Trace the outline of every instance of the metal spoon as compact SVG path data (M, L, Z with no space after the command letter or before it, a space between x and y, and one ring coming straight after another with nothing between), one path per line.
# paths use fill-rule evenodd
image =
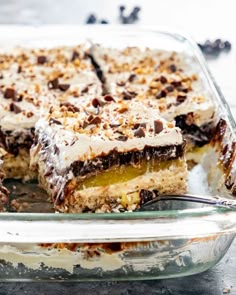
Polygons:
M236 200L228 199L223 198L218 196L213 197L207 196L194 195L190 194L180 195L176 195L172 194L174 195L160 195L149 201L141 205L138 211L154 211L156 210L155 206L158 202L163 201L184 201L198 203L211 205L219 207L228 208L236 210Z

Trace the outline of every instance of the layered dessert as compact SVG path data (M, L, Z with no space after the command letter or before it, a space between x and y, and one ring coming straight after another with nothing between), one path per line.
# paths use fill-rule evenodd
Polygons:
M83 100L101 94L102 90L101 84L87 55L85 45L71 47L61 47L50 49L34 49L18 48L5 52L0 52L0 156L4 156L4 161L3 168L8 177L21 178L31 178L35 176L29 169L29 150L33 142L35 124L42 114L47 113L51 106L59 105L66 102L81 103L77 100Z
M7 189L3 186L2 182L5 177L5 175L2 169L2 161L0 158L0 212L5 211L5 208L8 202L8 193L9 193Z
M116 95L125 101L137 101L149 107L154 108L159 110L162 117L170 121L175 120L177 126L181 128L188 143L187 147L190 151L194 147L201 147L208 143L212 137L214 130L213 120L215 109L212 99L205 87L205 83L201 77L196 71L195 62L193 58L184 55L180 53L162 50L142 49L135 47L129 47L122 49L105 48L98 45L94 45L91 50L92 54L97 66L102 72L105 83L106 91L112 95Z
M66 104L58 108L51 109L50 114L40 119L36 125L36 133L35 144L31 151L32 166L38 170L39 181L49 194L54 204L55 210L62 212L120 212L128 210L132 211L159 194L172 193L184 193L186 189L187 170L184 158L184 148L185 144L180 129L160 117L159 111L134 101L128 103L121 99L108 95L97 97L85 103L81 103L80 107L70 104Z

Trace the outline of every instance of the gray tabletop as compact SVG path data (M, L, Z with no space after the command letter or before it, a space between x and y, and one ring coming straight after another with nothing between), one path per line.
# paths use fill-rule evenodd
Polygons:
M139 24L165 26L183 29L191 34L198 42L210 38L214 39L218 37L230 40L233 44L233 49L230 54L223 54L218 59L209 61L209 66L227 99L233 114L236 118L236 104L233 97L236 89L234 69L236 64L236 51L234 47L236 37L234 0L221 1L202 0L194 1L178 0L174 1L170 0L135 0L123 1L115 0L111 1L103 0L70 1L66 0L0 0L0 23L7 24L31 24L36 25L52 23L83 24L89 12L95 12L100 19L106 19L113 23L118 23L118 4L127 4L127 11L136 4L142 7L141 16ZM177 294L186 295L191 294L200 295L236 294L236 239L228 252L221 262L208 271L197 275L175 279L133 282L100 282L78 283L0 283L0 295L7 294L101 294Z

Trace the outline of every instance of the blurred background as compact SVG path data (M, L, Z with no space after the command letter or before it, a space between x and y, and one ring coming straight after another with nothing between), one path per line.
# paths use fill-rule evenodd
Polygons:
M236 24L235 11L235 0L177 0L129 0L127 1L115 0L32 0L0 0L0 24L7 24L37 25L50 24L84 24L87 22L117 24L121 23L119 6L124 6L123 16L127 17L126 22L132 22L128 18L134 7L139 7L138 18L133 22L138 25L157 26L168 27L184 31L191 35L198 43L203 43L208 39L212 41L219 38L232 44L232 50L228 51L216 56L208 55L207 57L209 66L229 103L234 116L236 119L236 103L233 98L236 90L236 83L234 83L234 69L236 65L236 53L234 46L236 39L236 30L234 29ZM92 19L90 18L91 14L93 14Z

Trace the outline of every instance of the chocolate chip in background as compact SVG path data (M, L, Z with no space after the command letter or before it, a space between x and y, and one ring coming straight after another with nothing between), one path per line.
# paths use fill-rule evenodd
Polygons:
M59 84L58 87L61 91L66 91L70 88L70 84Z
M109 22L107 20L103 19L100 21L100 24L109 24Z
M134 136L139 138L144 137L145 137L145 133L143 128L141 127L139 127L139 128L135 130L134 135Z
M22 112L21 108L14 103L12 102L10 105L10 111L16 113L14 114L18 114Z
M48 88L51 89L57 89L59 84L59 82L58 78L56 78L48 82Z
M46 56L42 55L40 56L38 56L37 59L37 63L41 65L47 62L47 60Z
M9 99L15 99L16 95L16 91L12 88L6 88L4 94L4 98Z
M159 134L163 129L163 124L161 120L155 120L154 123L154 132L155 134Z

